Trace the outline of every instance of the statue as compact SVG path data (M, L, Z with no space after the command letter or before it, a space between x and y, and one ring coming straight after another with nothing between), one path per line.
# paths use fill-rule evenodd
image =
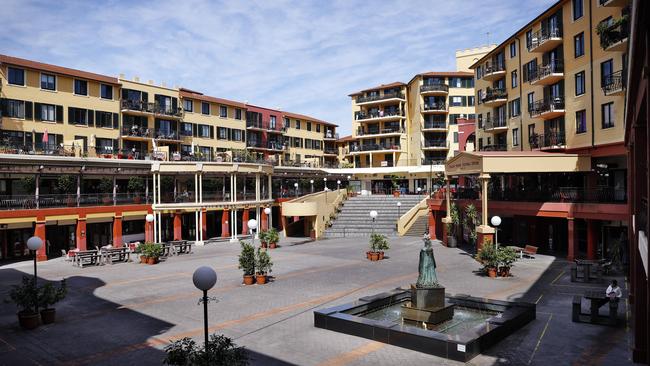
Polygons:
M424 244L424 248L421 249L419 256L419 275L416 284L416 288L435 288L440 287L437 280L435 258L428 233L425 233L423 238Z

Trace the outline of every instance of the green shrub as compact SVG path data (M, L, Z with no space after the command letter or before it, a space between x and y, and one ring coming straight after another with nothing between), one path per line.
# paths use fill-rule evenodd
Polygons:
M272 272L273 263L270 256L266 250L262 250L258 247L255 259L255 269L258 275L263 275Z
M245 276L255 275L255 248L251 244L244 241L240 241L241 247L241 252L239 256L239 269L243 270Z
M76 192L76 188L77 184L76 180L73 176L69 175L61 175L57 178L56 189L60 194L70 194Z
M20 312L25 313L35 313L35 302L37 299L38 293L38 289L36 288L34 278L23 275L21 285L13 285L9 293L9 300L5 300L5 302L13 302L18 307Z
M198 347L195 341L188 337L173 342L164 349L167 355L163 362L167 365L180 366L244 366L248 365L248 355L243 347L239 347L229 338L222 335L211 334L207 347Z
M390 249L389 248L389 246L387 238L385 235L373 233L370 237L370 248L373 252Z
M129 192L136 193L140 193L144 191L145 189L144 181L142 177L135 176L131 177L130 177L127 185L127 189Z
M50 308L51 306L64 299L67 293L67 287L66 280L64 279L60 282L60 286L56 288L53 283L49 282L39 288L39 292L38 299L39 307L45 309Z

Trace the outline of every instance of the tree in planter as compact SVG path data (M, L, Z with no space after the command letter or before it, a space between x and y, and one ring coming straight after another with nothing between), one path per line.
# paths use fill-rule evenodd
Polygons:
M457 246L456 237L457 239L457 229L460 221L459 218L459 212L458 207L455 203L451 203L450 208L450 214L451 222L446 224L447 234L447 245L452 248Z
M64 278L57 289L53 283L48 283L38 289L38 302L40 310L41 319L44 324L49 324L55 322L56 309L51 307L58 302L64 299L67 293L67 286L66 281Z
M261 248L266 248L268 245L268 238L267 240L268 235L268 231L261 231L258 233L258 237L260 241L260 244Z
M254 283L255 265L255 248L251 244L244 241L240 241L241 247L241 252L239 256L239 267L243 272L244 285L251 285Z
M134 176L129 178L127 185L127 190L133 194L134 196L134 201L135 203L139 203L141 199L140 200L140 195L145 189L144 181L142 177Z
M508 277L510 273L510 270L513 264L517 259L517 254L514 249L506 247L499 247L497 250L497 256L498 264L501 270L499 274L504 277Z
M370 251L366 253L368 258L372 261L376 261L380 259L380 253L383 248L388 248L388 244L387 237L381 234L373 233L370 237L369 246L370 244Z
M400 193L398 179L400 178L396 175L392 175L390 176L393 192L394 196L399 197Z
M244 366L248 365L248 355L243 347L239 347L229 338L222 335L211 334L208 344L201 348L198 346L194 340L188 337L173 342L164 349L167 355L163 362L167 365L180 366Z
M468 232L468 237L472 246L476 245L477 236L476 227L479 222L478 217L478 213L476 207L472 204L468 204L465 208L465 219L463 222L464 231Z
M57 178L56 187L57 193L68 195L76 193L76 189L77 185L76 178L70 175L62 175ZM71 197L67 197L67 206L73 206L75 201Z
M491 277L496 277L497 273L497 268L499 264L499 259L497 251L495 246L490 240L486 240L477 254L476 258L479 262L483 264L483 268L487 273Z
M266 283L266 279L267 274L271 272L272 270L273 263L270 256L267 251L260 248L258 248L256 253L255 262L256 280L258 284L262 284Z
M278 231L274 228L272 228L267 231L266 230L266 235L265 237L270 249L275 249L279 240L279 235Z
M35 306L38 300L38 289L36 288L35 279L23 275L21 285L13 285L9 293L9 300L5 300L5 302L11 302L15 303L19 310L17 314L21 327L28 329L35 329L39 324L39 315L35 310Z
M34 194L36 186L35 182L35 178L32 176L29 176L25 177L20 180L23 190L29 194Z
M98 190L99 192L104 194L102 198L103 203L105 204L109 204L112 200L110 196L111 193L112 195L113 189L113 183L112 179L108 178L102 178L99 183L98 186Z

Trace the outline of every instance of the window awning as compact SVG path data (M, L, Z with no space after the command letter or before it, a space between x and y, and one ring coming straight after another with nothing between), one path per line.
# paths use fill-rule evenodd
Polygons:
M501 152L494 151L486 152L482 151L480 152L461 152L453 158L446 162L445 167L445 173L447 176L470 175L476 175L496 173L542 173L565 172L587 172L591 170L591 159L589 155L557 153L550 153L538 151L519 152L515 151L505 151Z

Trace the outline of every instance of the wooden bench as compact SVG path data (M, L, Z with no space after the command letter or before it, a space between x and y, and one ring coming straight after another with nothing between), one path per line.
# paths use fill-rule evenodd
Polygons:
M96 250L89 250L85 251L79 251L75 254L73 263L82 268L85 265L96 265L100 264L101 254Z
M527 256L531 258L535 258L536 253L537 255L538 247L529 245L526 245L523 250L522 254Z
M190 254L192 251L192 243L190 242L185 241L183 242L174 242L172 245L174 246L176 254Z
M115 261L124 262L128 262L130 258L130 253L128 247L122 247L118 248L114 248L104 249L101 252L106 262L111 264Z

